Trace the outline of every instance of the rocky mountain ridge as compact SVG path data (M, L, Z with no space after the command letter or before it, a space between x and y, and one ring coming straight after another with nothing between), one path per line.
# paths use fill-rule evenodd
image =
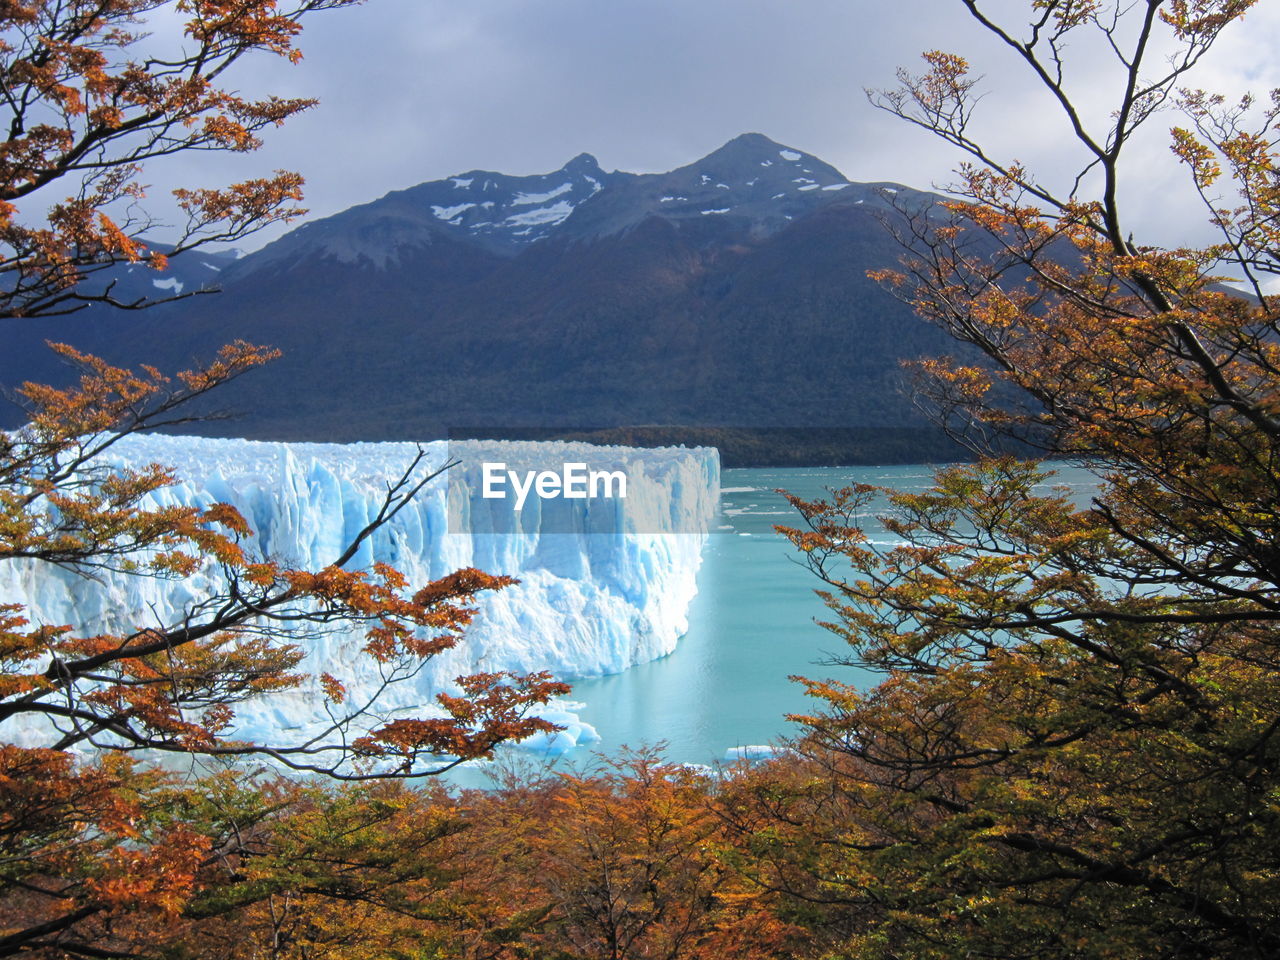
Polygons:
M700 428L697 443L734 431L767 431L767 446L785 446L788 432L824 431L823 460L935 459L956 449L921 439L930 430L903 388L902 361L953 350L955 346L866 276L868 270L894 265L902 252L885 227L907 207L934 203L935 197L894 183L856 184L814 155L747 133L696 162L657 175L606 172L586 153L550 174L517 177L479 170L411 187L309 224L236 261L189 268L218 278L223 291L137 312L97 311L38 325L9 320L4 334L13 348L0 358L0 383L65 378L43 347L45 337L69 342L114 361L180 369L234 338L278 346L285 356L269 369L245 378L218 400L236 416L195 426L212 435L289 440L426 439L465 429L499 437L505 429L579 433L656 425L669 443L672 428ZM832 451L831 430L858 436L853 452Z

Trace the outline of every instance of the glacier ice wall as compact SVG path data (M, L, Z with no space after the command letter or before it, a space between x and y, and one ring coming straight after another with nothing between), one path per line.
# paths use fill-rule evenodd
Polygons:
M437 442L423 445L430 467L463 450L463 462L420 492L413 502L370 539L350 567L363 567L376 560L396 566L415 585L467 566L520 578L521 584L483 599L476 620L459 646L431 660L413 680L390 688L378 702L384 715L418 710L460 675L501 670L524 672L546 669L563 679L616 672L671 652L684 630L703 547L719 496L719 461L715 449L597 447L573 443ZM113 448L109 462L134 465L156 462L172 467L181 481L154 496L159 503L232 503L248 521L262 552L313 570L333 561L347 542L368 523L382 501L387 482L403 473L419 447L410 443L294 444L147 435L125 439ZM95 582L46 565L12 562L0 566L0 601L23 602L37 622L74 624L81 631L116 631L177 622L183 609L215 586L207 573L179 582L108 573ZM470 498L477 511L514 510L514 500L480 500L480 461L497 456L514 469L588 458L626 470L630 483L627 499L612 502L614 533L594 533L588 512L601 506L593 500L559 501L557 522L527 505L516 523L522 533L463 533L450 531L449 498ZM239 706L238 733L253 737L306 728L318 720L320 699L313 685ZM344 680L354 698L378 681L376 672L358 652L364 637L358 630L307 638L303 670L314 676L325 670ZM544 745L558 750L595 736L562 707L544 715L570 728ZM564 510L578 511L582 522L565 523Z

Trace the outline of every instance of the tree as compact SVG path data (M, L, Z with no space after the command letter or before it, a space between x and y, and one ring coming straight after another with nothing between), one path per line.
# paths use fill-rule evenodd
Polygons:
M167 256L149 247L142 234L159 225L146 209L142 167L147 161L194 151L250 152L260 146L259 132L313 106L314 100L269 96L255 101L219 85L237 61L263 52L296 61L302 56L294 44L304 15L352 5L359 0L300 0L289 6L274 0L16 0L0 8L0 116L8 137L0 149L0 316L36 317L71 312L96 302L122 308L148 307L154 300L119 300L109 280L89 279L119 262L141 263L163 271L168 257L207 243L235 241L267 225L300 214L301 176L286 171L220 188L184 188L174 192L185 219ZM148 25L169 18L182 22L181 34L148 31Z
M58 350L85 370L79 385L64 389L28 384L19 393L29 401L30 425L0 439L0 560L53 564L79 572L107 569L143 576L186 577L209 565L220 571L219 589L186 609L174 624L148 625L117 635L79 636L72 626L29 623L20 604L6 603L0 623L0 723L39 718L53 723L55 751L90 746L128 752L157 751L220 757L265 757L294 770L349 780L420 775L445 754L452 763L484 754L502 740L551 729L544 721L524 718L525 708L567 688L540 674L514 680L492 673L459 680L464 696L440 696L441 719L381 721L370 709L382 689L415 676L423 661L455 645L476 611L470 604L477 595L515 582L468 568L412 590L398 571L376 562L370 570L346 569L366 541L445 468L424 472L422 451L393 483L371 521L320 572L293 569L258 553L245 520L232 507L153 506L152 495L175 482L174 474L158 465L119 470L98 461L121 437L173 422L182 405L266 361L272 353L239 342L226 348L214 365L177 375L177 388L152 369L139 376L63 346ZM303 652L290 637L292 627L327 628L367 627L364 651L379 667L380 684L370 698L353 702L339 679L322 673L328 721L293 744L245 742L233 736L234 703L298 685Z
M775 955L779 932L714 855L719 831L703 778L689 770L660 763L654 751L639 751L590 776L564 775L550 810L549 827L528 837L537 868L530 873L536 897L550 902L550 940L559 956L606 959L719 957L731 952L740 957Z
M0 434L0 563L54 565L84 575L89 590L96 570L172 579L212 570L219 586L169 623L149 622L140 611L120 611L125 629L89 635L80 626L37 622L16 598L0 596L0 728L9 742L0 745L0 955L134 956L160 924L213 899L209 884L245 883L244 864L270 853L247 843L238 818L194 815L190 786L141 759L167 755L227 762L251 760L348 781L422 777L488 752L499 743L555 728L528 711L568 688L543 674L464 676L426 717L383 719L374 710L380 690L413 677L426 660L457 643L481 594L514 581L468 569L413 587L389 565L350 568L362 545L439 473L421 453L388 488L375 518L320 570L294 569L260 553L245 520L228 506L167 506L157 496L177 478L161 465L113 470L102 459L124 436L185 421L190 402L273 359L273 350L237 341L211 362L168 378L156 369L125 370L61 344L53 347L81 374L78 384L62 389L27 383L17 391L31 419L26 427ZM0 108L9 112L8 138L0 149L0 315L33 318L76 309L92 302L129 308L93 275L122 260L165 266L139 235L153 222L140 211L142 162L195 150L253 150L258 132L310 106L310 100L248 99L217 86L240 58L260 51L295 59L300 17L355 0L304 0L285 8L273 0L33 0L0 5ZM355 699L336 676L320 673L328 722L294 740L249 741L235 734L235 705L299 685L306 662L296 631L364 630L363 648L382 680L374 696ZM236 237L295 213L301 179L284 173L222 189L187 189L176 192L189 221L173 251ZM17 207L71 184L72 195L42 216ZM184 19L181 37L149 34L146 27L171 14ZM299 803L298 794L279 787L283 808ZM239 863L229 876L215 868Z
M440 786L413 789L398 781L380 781L336 790L285 782L244 785L226 776L206 782L203 796L175 791L185 819L198 821L232 853L206 866L196 896L157 933L154 926L130 945L155 954L160 952L218 960L244 957L369 958L438 956L441 925L460 914L458 848L467 849L467 825L457 805Z
M714 960L731 955L748 960L799 956L804 938L774 918L767 896L745 881L724 854L727 844L711 778L682 766L662 762L658 748L644 748L603 761L592 773L554 773L539 779L517 774L494 790L469 792L457 804L464 830L456 835L457 849L447 860L460 871L449 894L458 914L439 928L458 956L490 960L554 956L557 960L651 958L655 960Z
M960 0L971 17L1006 46L1059 112L1065 147L1082 150L1081 167L1062 192L1022 165L990 154L972 132L981 89L962 56L930 51L924 75L899 72L900 88L872 93L873 102L970 153L955 200L938 211L912 211L903 267L880 274L926 317L981 353L982 364L933 359L920 365L923 388L974 444L1009 434L1098 473L1098 487L1084 504L1054 486L1048 465L996 457L938 472L935 489L918 495L849 487L819 501L793 500L805 524L787 533L824 583L834 630L852 645L852 660L884 673L873 690L809 681L823 709L810 718L803 747L827 789L793 789L778 805L772 848L788 847L768 881L821 905L849 931L843 949L862 957L1271 957L1280 952L1280 634L1280 567L1276 563L1280 437L1280 326L1266 280L1277 272L1279 91L1262 103L1187 89L1188 74L1253 7L1251 0L1146 0L1136 4L1040 0L1022 5L1026 25L1010 26L975 0ZM1182 115L1171 142L1219 237L1207 247L1166 249L1136 241L1122 215L1123 171L1138 131L1175 107ZM1076 59L1092 50L1110 59L1116 81L1106 111L1088 111L1073 91ZM868 543L864 517L878 495L890 497L882 522L902 545L882 551ZM1227 275L1250 292L1221 285Z

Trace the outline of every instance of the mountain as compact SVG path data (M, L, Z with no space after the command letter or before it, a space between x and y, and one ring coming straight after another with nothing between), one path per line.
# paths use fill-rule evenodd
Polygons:
M308 224L240 260L191 268L218 277L223 292L136 312L90 311L59 321L6 323L0 382L63 377L39 346L44 337L65 340L115 361L179 368L235 337L281 347L285 358L244 380L220 399L239 416L202 425L209 434L285 440L419 439L461 430L494 436L521 428L544 436L610 434L651 424L670 442L673 429L699 428L698 443L755 433L750 459L874 461L927 459L957 454L933 434L901 388L901 360L954 351L956 346L865 276L868 270L897 263L901 251L885 226L905 210L933 204L936 197L893 183L854 183L817 157L748 133L694 163L660 175L607 172L585 153L551 174L517 177L479 170L412 187Z
M628 174L603 172L591 155L583 153L552 174L518 177L480 170L390 193L376 201L360 205L328 218L305 224L249 259L243 266L249 271L296 266L302 259L319 257L343 264L366 263L380 269L397 266L414 251L452 240L500 255L510 255L551 235L577 207L607 187L632 177Z
M166 269L159 271L143 264L121 265L102 272L86 283L87 287L104 288L108 283L112 284L111 294L117 300L125 304L200 294L211 294L219 292L224 282L223 272L237 265L240 254L236 251L212 251L196 248L170 258ZM147 246L154 251L168 255L172 249L171 245L158 242L148 242Z

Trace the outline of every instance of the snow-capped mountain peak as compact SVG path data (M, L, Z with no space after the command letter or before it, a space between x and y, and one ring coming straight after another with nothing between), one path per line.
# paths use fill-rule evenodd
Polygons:
M672 221L732 217L756 236L772 234L795 219L831 201L851 187L867 192L844 177L840 171L810 154L785 146L757 133L742 134L700 160L666 173L642 175L618 183L615 188L584 207L565 228L578 238L604 236L626 230L653 216Z
M344 264L364 263L380 270L401 263L406 252L427 247L447 238L475 245L506 256L549 235L575 208L627 174L604 172L591 154L582 153L555 172L517 177L492 171L474 170L386 194L377 200L351 208L333 216L305 224L259 251L245 263L241 273L286 266L308 257L328 258Z
M665 173L639 175L602 169L593 155L581 153L551 173L516 176L485 170L472 170L391 193L328 218L308 223L236 265L236 275L279 268L310 258L383 269L413 262L425 249L437 244L461 243L501 257L515 256L528 246L553 237L576 242L624 233L651 218L709 224L724 221L751 238L764 238L831 202L882 204L883 196L877 185L851 183L840 171L814 156L753 132L737 137L696 162Z
M600 191L619 174L604 173L593 156L584 152L553 173L528 176L510 176L490 171L473 171L440 181L427 182L404 192L405 198L425 207L445 230L464 232L467 238L501 250L527 245L545 237L569 216L577 206Z

